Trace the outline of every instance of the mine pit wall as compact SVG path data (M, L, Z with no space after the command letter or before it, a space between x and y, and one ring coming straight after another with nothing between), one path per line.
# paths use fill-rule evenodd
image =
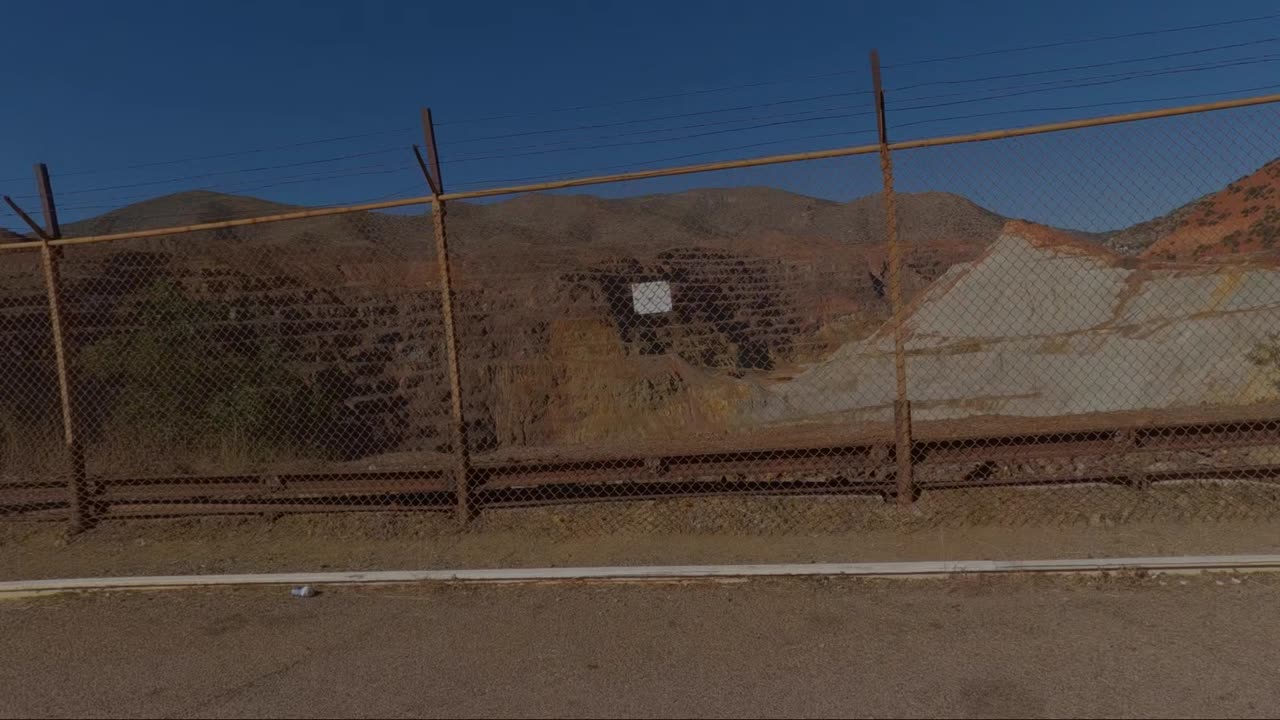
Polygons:
M1280 272L1270 263L1176 265L1140 264L1027 223L1013 223L978 261L955 266L910 305L905 322L909 396L917 422L983 416L1057 418L1114 412L1205 409L1216 414L1277 400L1276 368L1255 363L1255 354L1272 342L1280 312ZM892 335L885 329L871 338L850 342L758 404L753 416L761 423L792 423L826 412L829 421L884 420L893 399Z
M33 476L52 479L64 477L66 471L59 451L63 441L49 311L38 251L6 252L0 275L3 291L0 295L0 484L23 481Z
M671 363L671 355L729 372L769 365L785 357L793 337L813 327L798 308L780 264L724 256L681 260L673 256L643 266L638 259L544 277L466 279L465 270L455 291L466 414L473 451L599 437L605 427L645 426L645 413L657 412L692 383L709 382L687 362ZM158 285L177 288L186 300L210 303L218 316L174 317L173 324L208 346L231 353L266 346L295 374L326 387L341 410L341 427L332 431L338 460L393 452L448 452L449 399L439 294L430 278L418 277L428 289L363 282L323 286L278 273L250 272L218 261L147 251L103 254L64 262L63 285L65 324L74 367L82 364L83 352L109 339L136 338L148 334L147 295ZM22 286L16 275L7 288L23 288L4 297L5 401L9 427L60 428L46 298L38 277ZM78 372L76 390L91 473L243 472L251 468L224 454L139 446L136 428L123 427L110 414L123 389L105 386L89 372ZM634 272L671 278L680 294L678 318L650 324L643 339L631 315L618 312L615 279ZM210 380L197 373L174 390L182 393Z
M314 463L359 458L392 451L447 451L448 386L445 379L439 293L433 285L408 287L406 283L350 282L305 282L278 271L280 263L256 272L212 260L147 251L71 255L63 263L62 293L67 343L72 361L77 413L90 473L153 475L250 471L254 462L221 449L195 449L147 442L137 428L124 427L111 410L122 397L151 393L144 367L129 388L93 373L94 351L122 341L135 352L150 339L188 338L212 355L257 354L279 362L288 374L324 391L324 398L335 405L333 424L325 429L326 453L281 448L272 459ZM7 435L30 433L20 426L61 428L45 294L37 273L35 285L11 263L7 268L2 321L4 380L0 382ZM221 378L203 375L198 362L189 374L160 389L196 397ZM174 289L182 303L156 327L155 288ZM252 377L240 378L247 392L265 391ZM195 316L181 316L189 308L201 308ZM48 453L58 455L56 441Z
M291 373L323 388L325 401L336 406L335 426L327 429L324 444L329 453L309 458L304 451L299 459L352 459L394 450L438 450L446 441L447 393L445 380L438 292L362 284L322 286L305 284L289 276L251 274L224 266L194 267L170 257L148 263L158 281L176 283L189 298L213 302L226 319L202 324L195 331L219 348L233 353L247 346L258 352L269 352ZM86 348L102 337L148 330L121 326L133 316L136 293L114 296L109 290L106 296L79 295L70 320L75 345ZM128 429L107 425L96 434L106 441L114 435L128 435ZM119 456L110 458L113 469L121 469ZM234 471L223 458L220 470ZM256 386L253 378L243 379L251 388ZM110 314L94 309L112 307ZM82 385L85 394L93 389Z
M300 248L273 248L250 261L248 250L218 238L164 239L69 248L62 260L64 319L75 379L76 405L91 475L247 473L269 461L304 469L393 453L448 453L449 395L437 271L424 238L408 259L365 248L341 250L334 259ZM738 408L767 384L876 329L889 313L879 285L876 247L853 247L822 239L781 243L774 237L682 248L546 247L517 265L493 248L463 248L455 258L455 297L464 407L472 453L571 443L624 444L632 441L723 434L743 429L735 420ZM145 372L130 389L114 386L88 370L85 353L109 340L148 338L148 302L156 287L170 288L204 309L195 316L165 320L207 347L230 353L267 353L312 387L322 388L337 417L322 436L326 450L284 447L266 458L245 456L217 441L195 449L146 438L111 413L124 392L146 392ZM4 374L0 389L7 448L4 474L43 472L33 458L59 456L61 424L46 301L37 252L9 254L1 300ZM667 280L673 292L673 311L654 315L635 313L629 285L648 280ZM951 256L925 247L911 257L912 288L920 290ZM179 382L180 393L215 381L198 367ZM252 378L242 378L249 391L262 390ZM45 448L17 454L13 445Z
M756 390L756 386L800 361L820 357L849 338L871 332L888 312L883 299L877 296L862 252L827 258L785 257L713 247L642 251L631 248L595 249L588 257L561 248L542 249L535 272L495 271L496 263L461 257L458 285L464 390L472 416L472 446L480 451L587 442L611 446L695 435L721 436L731 431L734 407ZM634 310L632 283L667 281L673 298L671 312L644 314Z

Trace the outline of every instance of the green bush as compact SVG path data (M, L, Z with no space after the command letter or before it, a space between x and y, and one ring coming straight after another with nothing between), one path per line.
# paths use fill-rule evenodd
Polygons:
M258 339L247 326L235 324L232 308L227 304L191 298L176 284L162 279L140 290L123 305L130 308L121 328L83 349L78 368L102 393L109 404L108 419L117 432L132 431L167 445L187 447L229 445L253 451L314 448L333 421L333 403L287 367L278 347Z

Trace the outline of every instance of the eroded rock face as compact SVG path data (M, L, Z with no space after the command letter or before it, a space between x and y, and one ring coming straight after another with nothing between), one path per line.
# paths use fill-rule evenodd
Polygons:
M321 392L316 393L337 409L334 420L317 438L335 458L348 459L395 450L437 450L445 441L445 411L433 395L444 383L438 292L358 283L323 285L272 272L254 272L218 261L150 251L106 255L101 262L80 262L64 281L65 315L72 358L79 361L101 343L114 338L189 337L208 353L263 358ZM83 414L101 436L128 429L112 426L110 408L121 389L84 371L77 382ZM203 377L198 363L183 377L169 380L179 394L214 379ZM153 300L158 289L171 290L182 301L169 317ZM246 392L268 391L260 378L243 377Z
M1280 251L1280 160L1273 160L1254 172L1231 183L1222 190L1208 195L1166 216L1134 228L1142 232L1127 232L1129 236L1146 239L1148 243L1142 253L1145 258L1178 261L1224 259L1242 254L1273 255Z
M756 187L617 200L561 196L525 197L500 205L450 205L458 336L469 440L475 452L606 438L623 442L729 431L764 386L803 372L791 387L813 386L820 399L795 405L801 415L835 405L859 408L884 401L893 377L860 371L853 395L816 380L824 366L829 376L850 353L877 355L885 338L867 339L886 319L882 204L876 196L839 204ZM269 355L332 402L338 419L323 443L340 458L356 459L397 452L438 452L448 450L449 397L439 292L429 217L354 214L72 248L64 261L64 295L73 356L108 338L147 332L138 312L155 282L178 288L184 297L217 308L218 319L202 318L193 332L230 351ZM954 195L927 193L901 196L906 297L919 303L916 338L923 359L932 345L970 346L990 336L1028 332L1044 323L1044 332L1070 334L1072 325L1106 313L1114 296L1129 287L1118 265L1111 275L1038 260L1041 247L1008 247L986 268L949 269L984 252L1004 220ZM33 407L56 426L56 385L51 369L45 300L36 255L7 266L3 302L13 305L4 329L7 406ZM70 234L112 232L201 219L289 210L257 200L200 193L159 199L67 228ZM1094 304L1067 318L1023 302L1036 288L1011 289L1000 279L1020 266L1059 270L1058 293L1080 296L1078 284L1089 281ZM123 434L110 424L113 391L81 377L76 385L85 399L88 437L101 440ZM673 307L667 314L636 314L631 304L630 285L655 279L670 283ZM937 294L962 279L984 299L957 305ZM1005 315L971 312L976 304L1013 306ZM933 394L951 398L945 382Z
M1213 405L1246 404L1275 397L1269 371L1249 358L1280 326L1280 267L1265 262L1176 266L1134 262L1045 228L1013 221L981 258L952 268L921 297L907 321L908 382L914 418L935 419L988 415L1042 416ZM872 337L846 344L824 362L777 389L750 416L778 421L839 412L867 418L885 418L894 396L892 337L888 327Z
M464 407L472 450L483 452L543 444L673 438L834 414L886 417L894 397L890 337L881 327L887 316L883 205L873 196L841 204L763 188L737 188L614 200L566 196L529 196L491 205L449 206ZM1276 270L1262 261L1187 267L1119 257L1073 235L1005 220L955 195L926 193L899 197L908 302L909 385L918 418L983 414L1042 415L1249 401L1270 394L1272 386L1246 356L1276 325ZM340 458L448 450L449 389L431 223L421 215L354 214L69 249L63 264L65 305L73 358L107 338L147 332L138 316L154 283L165 283L222 314L193 330L226 351L268 355L321 394L338 411L323 443ZM9 425L38 422L57 428L57 396L38 253L13 254L4 268L1 403ZM247 198L200 193L158 199L68 227L68 234L107 232L292 209ZM82 375L77 382L91 439L120 435L109 423L113 391ZM633 283L668 282L674 307L666 313L636 314L629 292ZM1258 205L1273 198L1262 186L1278 172L1270 165L1229 195ZM1162 238L1186 224L1209 227L1189 210L1151 230ZM1240 216L1265 221L1266 211L1240 207Z
M461 329L467 403L492 447L595 437L608 428L625 435L627 430L646 436L723 428L724 405L738 390L725 381L769 372L813 350L814 335L829 319L847 316L857 306L821 302L821 289L800 277L806 270L794 260L706 247L649 251L612 249L592 257L556 258L550 265L564 270L543 275L514 275L499 281L467 269L474 261L463 261L458 300L469 327ZM649 282L666 282L671 294L671 311L651 313L636 312L632 286ZM862 267L858 269L869 303L878 305Z

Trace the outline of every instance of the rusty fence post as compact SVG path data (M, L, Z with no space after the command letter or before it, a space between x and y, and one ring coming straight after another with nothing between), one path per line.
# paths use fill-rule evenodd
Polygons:
M451 444L453 449L457 516L460 523L468 523L475 512L471 497L472 471L468 445L459 364L459 357L454 308L454 295L446 223L446 204L441 197L444 189L430 108L423 108L421 113L427 156L425 163L415 145L414 151L432 194L432 215L441 292L442 316L445 336L451 406Z
M42 264L48 303L57 378L59 389L64 439L69 474L68 485L72 532L81 532L93 523L93 514L88 492L84 453L77 429L73 385L66 346L64 321L61 304L60 262L62 249L51 245L48 241L60 239L61 233L47 165L40 163L34 166L37 189L40 196L44 221L44 233L41 249Z
M892 159L888 144L885 104L878 51L873 50L870 55L879 144L880 165L882 174L888 261L888 286L893 318L895 380L894 423L897 499L900 504L908 504L914 501L915 491L913 476L913 447L910 403L908 398L904 338L904 306L902 297L901 252L898 228Z

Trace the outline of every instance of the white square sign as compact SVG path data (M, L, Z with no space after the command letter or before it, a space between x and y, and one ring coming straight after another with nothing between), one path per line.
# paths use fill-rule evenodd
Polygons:
M651 281L630 284L634 311L638 314L653 314L670 312L673 306L671 290L668 281Z

